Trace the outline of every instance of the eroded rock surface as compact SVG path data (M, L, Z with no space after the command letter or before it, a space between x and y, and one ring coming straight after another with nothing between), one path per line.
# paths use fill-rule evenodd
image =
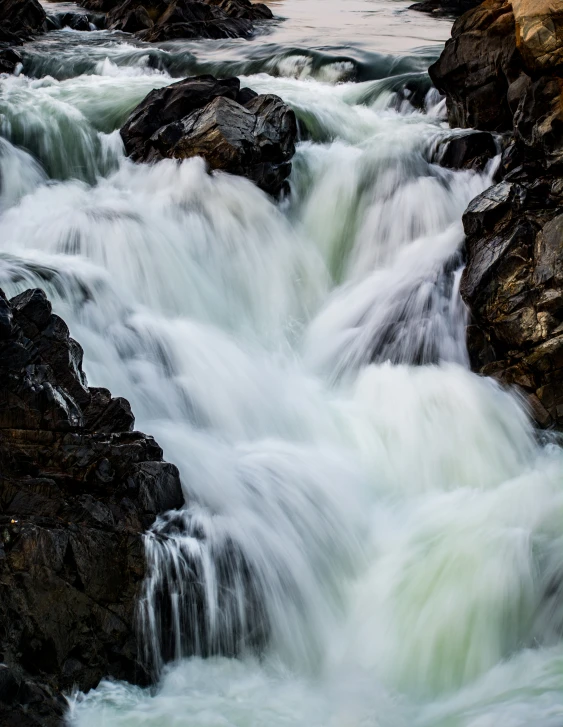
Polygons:
M279 97L269 94L260 96L249 89L241 88L238 78L218 80L211 76L200 76L181 81L163 89L152 91L133 112L121 130L126 152L135 161L152 162L167 158L183 159L201 155L212 168L247 177L268 193L275 195L279 193L291 169L291 159L294 153L297 130L295 114Z
M59 725L65 704L60 692L77 687L87 691L107 675L144 684L148 677L139 661L136 634L136 600L145 572L142 535L160 512L182 506L183 498L177 468L162 461L162 451L153 439L134 430L134 418L128 402L101 388L89 388L82 370L82 351L41 290L30 290L8 301L0 290L0 662L0 725Z
M457 21L441 58L429 71L436 86L446 95L450 125L502 131L507 141L501 164L501 181L472 202L463 217L467 239L467 263L460 290L471 311L473 320L468 330L469 351L474 369L522 389L539 424L563 428L563 65L563 4L557 0L487 0Z

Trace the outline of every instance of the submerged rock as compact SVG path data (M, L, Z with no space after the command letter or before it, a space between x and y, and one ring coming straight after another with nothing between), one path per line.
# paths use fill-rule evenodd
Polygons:
M134 418L127 400L112 397L108 390L88 387L82 368L82 351L41 290L29 290L8 301L0 290L0 654L0 724L60 725L65 703L60 694L76 686L87 691L107 676L145 684L149 676L139 662L136 632L136 600L146 571L142 535L160 512L183 506L183 497L177 468L162 461L162 451L153 439L134 430Z
M476 171L483 171L490 160L500 153L493 135L487 132L471 132L459 135L445 141L438 150L437 161L443 166L453 169L472 169Z
M107 12L107 26L111 29L134 33L148 42L159 42L176 38L214 38L247 37L252 33L254 28L253 21L273 18L270 9L265 5L244 0L119 0L83 0L82 4L89 9Z
M509 138L501 162L502 181L472 201L464 216L468 262L461 283L461 294L471 310L472 322L468 329L468 348L474 369L522 389L539 424L563 428L563 209L563 8L548 0L487 0L456 22L441 58L429 70L437 89L446 94L450 125L506 132Z
M417 2L409 7L409 9L427 13L437 17L457 17L470 10L479 4L479 0L422 0L421 2Z
M291 159L294 153L297 128L295 114L279 97L269 94L259 96L249 89L241 88L238 78L218 80L211 76L199 76L181 81L165 88L152 91L132 113L120 131L126 151L134 161L151 162L167 158L183 159L201 155L212 168L247 177L268 193L275 195L279 193L291 170Z

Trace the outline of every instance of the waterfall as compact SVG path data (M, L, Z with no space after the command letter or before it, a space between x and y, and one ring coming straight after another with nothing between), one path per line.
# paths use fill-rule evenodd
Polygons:
M100 31L87 43L78 32L60 54L47 53L44 40L27 49L22 76L0 79L0 285L11 295L31 286L43 287L84 348L89 383L130 399L139 429L155 436L169 460L180 468L186 500L184 510L163 514L145 536L148 573L138 607L143 654L159 681L151 691L112 681L72 700L69 721L74 727L273 726L484 727L488 725L559 727L563 718L563 454L555 438L537 436L518 394L469 372L464 340L467 315L457 292L463 263L462 213L470 200L491 184L493 165L482 174L444 169L432 161L436 143L454 133L443 125L443 104L429 88L421 57L412 56L394 73L383 55L369 78L367 60L261 46L250 60L199 59L181 48L155 49ZM148 91L175 81L171 74L207 71L214 62L259 92L277 93L294 108L303 126L286 200L276 204L247 180L207 171L201 159L136 166L124 157L117 128ZM414 86L420 89L421 105L410 97Z

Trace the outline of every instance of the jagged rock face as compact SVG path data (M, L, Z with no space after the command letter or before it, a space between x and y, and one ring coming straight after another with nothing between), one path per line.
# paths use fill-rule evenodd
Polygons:
M468 259L462 280L461 293L471 310L474 322L468 329L468 344L473 367L484 374L494 376L506 384L519 386L526 393L532 412L542 426L563 425L563 213L563 185L558 177L531 180L525 175L511 175L508 179L488 190L471 203L464 216Z
M133 112L121 130L126 152L136 161L152 162L165 158L183 159L201 155L212 168L248 177L264 190L274 195L279 193L291 169L290 160L294 153L297 130L295 115L281 99L273 95L258 95L248 89L240 89L240 80L233 78L219 81L211 76L201 76L184 80L165 88L151 92Z
M416 10L422 12L428 13L436 17L457 17L473 8L479 4L479 0L423 0L410 6L409 9Z
M178 38L213 38L248 37L254 29L253 20L272 19L272 14L267 6L247 0L119 0L83 0L82 4L89 9L108 12L107 23L109 28L137 34L141 38L150 42L158 42Z
M467 263L460 290L473 315L468 332L468 347L474 369L519 387L526 395L539 424L563 428L563 215L563 184L561 180L563 168L563 7L551 0L487 0L453 25L452 36L438 62L429 71L437 87L446 94L450 125L505 131L509 141L502 156L501 173L504 180L473 201L465 213Z
M30 290L8 301L0 290L0 659L5 665L0 672L0 724L59 725L64 706L61 690L93 688L106 675L144 684L148 676L137 660L136 623L136 600L145 572L142 534L162 511L182 507L183 499L177 468L162 461L162 451L153 439L133 430L134 419L126 399L112 398L108 390L89 388L82 370L82 350L40 290Z
M12 43L29 39L33 34L43 32L45 26L46 14L38 0L3 0L0 4L0 41L10 42Z
M432 81L439 90L446 95L449 122L452 127L475 128L483 130L506 131L512 129L512 113L508 98L508 87L519 78L521 65L519 53L516 48L514 15L509 0L486 0L481 5L461 17L453 26L451 39L447 42L441 57L429 70Z

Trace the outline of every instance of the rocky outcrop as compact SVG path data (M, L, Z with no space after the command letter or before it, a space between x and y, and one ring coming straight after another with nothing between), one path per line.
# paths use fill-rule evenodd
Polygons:
M29 39L35 34L42 32L45 28L46 14L38 0L2 0L0 7L0 41L13 44L17 42L22 42Z
M409 9L427 13L437 17L457 17L475 7L479 2L479 0L423 0L410 6Z
M82 370L82 349L71 337L63 320L53 313L42 290L29 290L8 301L0 290L0 662L0 725L60 725L65 704L61 693L76 686L87 691L108 675L144 684L148 677L137 657L135 602L146 571L142 535L160 512L182 506L183 498L177 468L162 461L162 451L153 439L133 430L134 418L128 402L100 388L89 388Z
M44 31L46 27L46 14L38 0L3 0L0 4L0 73L13 73L22 61L20 54L15 50L14 46L18 46L36 34Z
M275 195L279 193L291 169L291 158L294 154L297 129L295 114L279 97L272 95L259 95L247 88L241 89L238 78L218 80L211 76L201 76L186 79L162 89L152 91L132 113L120 131L126 151L134 161L151 162L165 158L184 159L196 156L202 156L211 168L247 177L268 193Z
M446 94L450 125L500 131L506 137L500 172L501 181L471 203L463 218L466 234L467 262L460 290L471 311L472 321L468 331L469 352L474 369L523 390L540 425L563 428L563 181L563 6L550 0L487 0L457 21L441 58L429 70L436 87Z
M158 42L179 38L214 38L247 37L251 35L254 29L253 21L273 18L270 9L265 5L244 0L83 0L82 4L89 9L107 12L107 28L134 33L144 40L151 42Z

